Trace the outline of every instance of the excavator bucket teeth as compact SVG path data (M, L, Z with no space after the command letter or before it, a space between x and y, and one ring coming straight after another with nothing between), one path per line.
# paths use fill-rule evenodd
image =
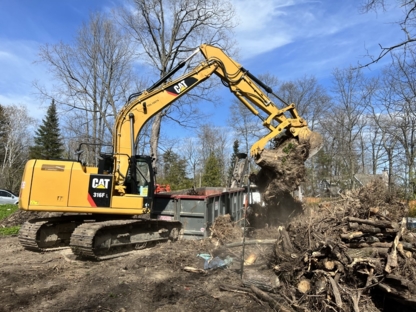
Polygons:
M298 138L299 136L299 142L302 143L309 143L310 148L309 149L309 153L308 158L312 157L313 156L321 149L323 145L323 141L322 137L319 133L311 131L309 128L303 128L299 133Z

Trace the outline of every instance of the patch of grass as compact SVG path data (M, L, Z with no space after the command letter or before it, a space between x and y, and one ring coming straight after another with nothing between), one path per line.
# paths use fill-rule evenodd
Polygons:
M0 227L0 235L14 235L18 234L19 230L20 230L20 226L14 226L10 227L6 227L4 228Z
M8 204L6 205L0 205L0 220L1 220L7 217L12 214L18 210L18 206L16 205Z
M12 214L18 210L18 206L16 205L9 204L7 205L0 205L0 220L2 220ZM21 226L14 226L10 227L0 227L0 236L9 235L13 235L18 234L20 227Z

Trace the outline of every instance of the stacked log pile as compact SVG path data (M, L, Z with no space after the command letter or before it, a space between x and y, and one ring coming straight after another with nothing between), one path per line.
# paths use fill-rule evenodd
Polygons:
M335 202L320 205L319 210L307 212L285 227L279 227L273 258L270 264L278 278L280 287L275 291L285 302L288 309L308 311L379 311L380 302L375 302L374 298L393 299L402 305L400 311L406 308L410 311L416 310L416 235L406 228L407 206L388 195L382 182L375 182L360 190L344 195L342 199Z

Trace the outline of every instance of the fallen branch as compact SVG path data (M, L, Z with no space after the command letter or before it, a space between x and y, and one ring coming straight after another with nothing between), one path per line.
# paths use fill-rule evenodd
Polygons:
M383 220L376 220L362 219L354 217L347 217L347 220L350 222L357 222L363 224L367 224L376 227L385 228L398 229L398 225L397 223Z
M267 239L265 240L245 240L244 244L247 245L253 245L257 244L262 245L266 245L275 244L277 240L273 239ZM224 246L229 248L231 247L235 247L242 246L243 244L243 242L237 242L233 243L225 244Z
M206 274L207 272L205 270L192 267L187 266L183 268L184 271L194 273Z
M280 312L294 312L294 310L279 302L270 296L265 292L262 291L255 286L251 284L250 288L256 296L265 301L268 302L271 308L276 310Z
M247 288L233 286L229 285L227 286L223 285L219 285L219 289L222 291L227 291L237 293L242 293L246 294L251 293L251 290Z
M337 284L331 276L327 275L328 280L329 279L332 289L335 299L336 304L342 311L343 306L341 297Z
M392 268L397 267L398 263L397 258L397 247L399 243L399 241L404 232L406 228L406 220L407 219L403 218L400 231L398 231L396 236L394 240L390 251L387 257L387 262L385 268L385 272L390 273L391 273L392 269Z

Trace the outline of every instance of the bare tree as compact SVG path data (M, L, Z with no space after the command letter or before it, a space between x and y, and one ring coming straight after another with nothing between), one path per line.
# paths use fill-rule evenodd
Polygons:
M385 135L385 139L383 145L386 151L389 163L390 173L392 169L395 150L399 148L400 152L396 155L403 155L405 165L406 163L405 176L403 180L405 187L416 182L415 166L416 148L416 54L409 51L409 53L398 55L393 55L393 62L383 73L382 85L379 92L380 103L378 124Z
M6 119L9 121L6 126L7 134L2 142L4 145L4 154L0 162L0 187L12 190L13 191L17 191L19 187L25 163L28 159L28 155L30 144L31 144L30 127L35 125L35 120L29 116L26 108L22 106L12 105L3 107Z
M113 121L120 108L126 101L133 88L139 84L132 73L133 50L131 46L130 38L121 32L111 20L99 13L95 13L90 16L89 22L81 27L73 43L69 44L60 43L53 45L43 45L40 50L40 61L46 63L55 79L56 83L52 91L47 90L41 86L36 86L46 98L54 98L56 102L71 120L78 120L76 129L67 129L80 141L97 144L105 143L105 134L111 133Z
M397 6L401 8L403 12L403 16L401 20L397 22L402 32L403 32L404 38L400 40L395 44L388 46L384 46L380 44L380 53L376 56L370 56L371 60L368 64L363 66L368 66L379 61L386 55L399 49L409 49L413 50L416 40L416 30L415 26L416 18L416 0L405 0L407 1L397 0L394 1L390 0L362 0L361 8L362 12L367 13L370 11L377 11L381 10L383 11L387 10L388 4L395 2Z
M367 123L366 112L370 99L369 92L366 86L367 81L359 70L354 70L350 68L344 69L335 69L333 73L333 96L334 105L333 109L326 114L325 119L321 120L321 125L326 134L327 142L331 147L334 164L332 173L335 175L344 175L350 182L349 188L354 186L354 174L359 171L359 161L363 152L360 148L360 138Z
M251 146L256 139L260 139L264 134L265 130L260 119L256 116L242 103L236 99L231 102L230 108L230 116L227 121L228 125L233 129L234 133L234 137L244 144L242 144L242 152L246 153L248 154Z
M119 16L132 37L140 46L139 56L151 66L156 69L159 76L163 76L171 70L192 51L202 43L207 43L220 45L226 50L231 47L230 32L234 25L234 10L229 0L132 0L133 8L127 8L121 11ZM197 122L200 116L195 104L199 99L213 100L212 95L200 90L197 97L183 98L179 101L185 101L186 105L182 102L176 102L168 108L155 116L153 120L151 139L151 152L157 161L159 139L162 119L169 118L181 125L188 126Z
M187 161L188 167L191 169L193 181L193 186L196 187L197 185L196 176L197 178L197 170L201 168L200 158L201 160L200 149L197 147L199 146L195 138L189 137L191 138L187 138L183 141L183 145L181 149L184 156Z
M282 83L279 89L279 94L287 103L294 103L301 117L306 119L311 130L315 130L325 111L329 110L331 106L331 99L324 88L320 85L315 76L306 76L295 80Z
M226 184L227 178L227 174L228 156L231 150L231 146L229 143L230 139L227 134L227 131L220 127L214 127L210 125L206 124L201 126L198 132L198 144L200 151L200 161L203 167L205 166L210 156L214 155L217 159L220 167L221 177L224 186Z

